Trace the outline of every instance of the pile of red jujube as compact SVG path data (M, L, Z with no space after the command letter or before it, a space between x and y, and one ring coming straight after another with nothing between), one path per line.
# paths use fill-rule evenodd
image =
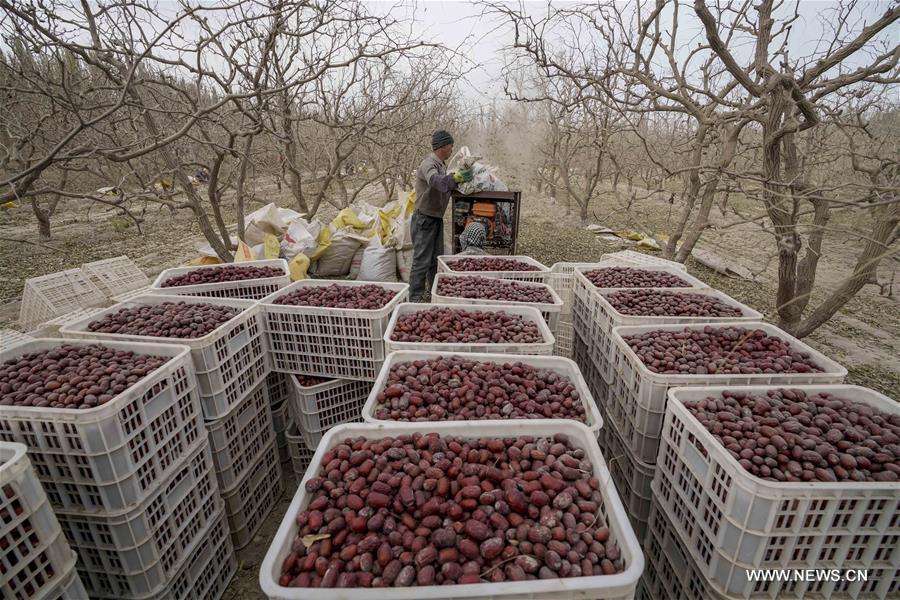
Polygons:
M453 297L540 303L553 303L553 297L545 287L538 285L528 285L516 282L493 278L473 276L456 276L452 277L441 277L438 281L437 295Z
M504 419L565 418L586 422L585 409L575 385L567 378L556 372L517 362L500 363L474 360L458 356L399 363L392 366L383 390L378 394L375 417L382 420L417 421Z
M206 303L190 304L183 302L164 302L156 305L144 305L124 308L89 323L87 330L92 332L136 335L141 336L180 338L194 338L203 337L231 319L240 312L237 308Z
M467 257L469 258L456 259L446 262L447 266L453 271L468 271L475 272L480 271L484 272L491 271L538 271L539 267L525 262L513 259L494 257Z
M302 387L309 387L332 381L334 380L330 378L324 378L315 376L303 375L296 375L297 383Z
M0 364L0 405L5 405L79 409L91 408L105 404L168 361L166 357L147 356L97 345L71 345L65 344L56 348L27 354Z
M190 271L184 274L175 276L168 279L161 284L162 288L235 281L276 277L285 275L284 270L274 267L234 266L223 266L225 267L206 268Z
M518 315L509 314L503 311L467 311L459 309L435 307L398 316L391 340L399 342L460 343L539 343L544 341L538 325Z
M610 293L605 297L611 306L623 315L638 316L668 316L675 317L682 316L711 317L715 318L730 317L739 317L744 314L740 308L727 304L716 297L702 294L645 289L628 289Z
M624 340L652 372L666 374L766 374L822 372L821 368L813 361L808 353L793 350L789 342L777 337L769 335L764 330L739 327L707 327L701 328L686 328L682 330L659 330L633 336L623 336Z
M326 286L319 286L301 287L293 291L278 297L274 300L275 304L351 309L375 310L383 307L394 298L396 292L374 284L368 284L360 286L350 286L334 284Z
M305 482L310 504L295 517L299 532L281 568L280 585L294 587L346 588L419 586L514 581L613 574L624 571L624 561L603 520L601 485L582 449L573 448L565 436L469 439L417 433L393 438L347 440L324 453L318 476Z
M865 404L847 400L826 392L808 393L798 389L774 389L764 394L726 391L721 396L685 402L685 406L749 473L767 480L792 482L809 481L833 482L856 481L900 482L900 414L883 412Z
M599 288L655 288L691 287L690 283L675 275L666 272L627 267L607 267L584 272L585 277L595 286Z

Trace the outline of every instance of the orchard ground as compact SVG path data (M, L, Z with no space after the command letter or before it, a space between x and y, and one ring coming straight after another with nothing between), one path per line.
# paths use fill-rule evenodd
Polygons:
M167 209L149 205L139 232L114 211L95 208L90 212L74 203L59 210L52 220L53 239L41 245L9 242L9 238L38 242L36 223L28 205L0 213L0 327L16 327L24 279L79 266L86 262L127 254L150 276L194 258L204 241L190 211L183 210L172 216ZM803 341L848 367L847 382L876 389L895 399L900 397L900 277L893 298L880 296L877 286L867 285L830 320ZM773 322L777 261L770 260L773 239L756 225L746 224L705 232L699 246L758 273L754 282L725 277L689 259L687 271L762 313ZM528 255L549 266L558 261L589 262L604 254L630 247L625 242L600 240L583 228L574 209L570 215L564 205L525 187L518 253ZM625 227L648 232L664 230L667 222L678 216L663 198L647 199L622 210L622 195L609 190L591 203L591 220L615 229ZM251 544L239 553L239 570L224 596L226 600L263 598L257 582L259 566L289 504L296 483L288 467L285 473L286 492ZM812 298L812 307L852 271L857 245L852 238L828 237L817 275L818 294ZM290 207L290 198L273 184L258 187L255 197ZM900 273L897 259L885 259L878 272L883 282ZM381 191L371 187L359 196L375 204L384 202ZM317 216L327 222L336 211L328 205Z

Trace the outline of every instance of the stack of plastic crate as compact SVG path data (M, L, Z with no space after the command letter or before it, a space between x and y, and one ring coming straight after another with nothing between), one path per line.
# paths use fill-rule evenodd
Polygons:
M146 295L115 305L101 313L69 325L61 330L64 336L85 339L146 341L157 340L188 346L198 383L200 402L212 453L219 490L226 506L226 513L235 545L240 548L249 542L281 493L279 462L266 381L269 365L266 353L259 305L250 300L180 296ZM126 334L97 333L88 330L89 323L102 316L132 307L159 305L167 302L224 306L238 310L237 314L208 334L197 338L155 338ZM269 473L272 454L276 457L274 473Z
M76 557L65 538L34 470L26 454L26 445L0 441L0 575L0 590L2 597L26 600L46 598L76 600L87 596L75 569Z
M47 339L26 342L0 354L0 362L65 345L99 344L110 349L167 358L165 363L107 402L93 408L61 409L46 407L0 406L0 439L26 444L33 467L60 522L62 531L78 557L77 570L90 598L133 599L154 597L215 598L223 590L215 591L208 580L227 581L236 569L206 433L189 349L184 346L156 343ZM218 555L199 553L211 538L216 540Z
M669 391L657 469L652 485L654 500L650 532L662 542L663 552L673 564L677 581L659 565L656 571L663 587L685 591L667 597L684 599L691 590L708 589L707 597L752 598L898 598L900 590L900 481L772 481L752 475L690 411L684 402L721 398L724 392L765 396L780 385L726 386L676 388ZM814 395L855 403L889 415L891 420L900 417L898 402L872 390L856 386L788 384L792 395L805 394L804 399L812 404ZM752 571L817 572L833 570L831 576L752 578ZM843 448L854 457L852 444ZM815 438L804 436L803 443ZM867 438L861 447L874 440Z
M559 318L559 322L555 332L556 342L554 349L554 355L573 358L574 333L572 317L574 274L575 267L589 267L598 263L558 262L551 266L549 274L545 282L553 288L563 303Z

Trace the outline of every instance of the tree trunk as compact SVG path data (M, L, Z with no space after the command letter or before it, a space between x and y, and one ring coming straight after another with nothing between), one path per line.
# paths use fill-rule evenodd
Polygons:
M243 240L245 233L245 221L244 217L245 205L245 187L250 154L255 135L249 135L245 140L236 187L235 217L237 226L237 234L239 239Z
M871 277L876 276L878 265L881 259L890 252L889 244L894 235L900 221L900 211L887 205L886 209L892 212L876 220L873 231L866 241L851 275L821 304L801 323L797 325L791 333L797 337L802 338L808 335L828 320L851 299L858 293Z
M37 220L38 226L39 239L42 241L49 241L51 238L50 216L47 211L41 208L39 203L36 197L32 197L30 202L34 214Z
M694 208L702 185L699 172L701 165L703 148L709 128L707 124L701 123L694 137L694 146L691 156L690 170L686 177L685 191L682 195L685 203L675 228L669 232L670 237L663 249L663 256L667 259L674 259L678 246Z

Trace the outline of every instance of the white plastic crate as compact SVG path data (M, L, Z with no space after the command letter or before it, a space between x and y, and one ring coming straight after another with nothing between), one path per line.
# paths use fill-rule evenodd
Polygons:
M763 321L763 314L737 301L720 291L708 288L661 288L657 290L678 294L690 294L713 297L725 304L738 309L742 312L742 316L726 317L654 316L637 316L623 315L610 304L607 295L628 290L622 289L607 291L594 295L594 308L587 323L579 323L580 330L585 331L584 339L591 340L590 352L601 374L608 383L612 383L613 369L612 361L615 353L612 338L612 327L635 325L714 323L745 321Z
M197 379L201 406L205 419L211 420L221 418L234 408L258 382L262 381L269 369L265 348L261 309L257 303L249 300L157 295L148 294L113 306L98 313L80 319L61 328L59 333L66 338L109 341L131 341L176 344L189 347ZM90 323L126 308L157 305L165 303L210 304L229 307L239 311L236 315L206 335L196 338L153 337L130 334L92 332L87 329Z
M281 407L283 402L291 398L294 392L294 388L289 378L294 376L290 374L277 372L271 372L266 378L267 393L273 410L277 407ZM275 425L276 432L281 427L276 418Z
M298 479L302 479L312 460L315 450L309 449L303 439L302 435L295 424L291 423L286 433L286 438L293 472Z
M560 320L554 333L555 341L553 355L566 358L572 358L573 344L575 335L572 322L569 315L564 315Z
M68 509L113 511L134 505L158 488L158 482L176 469L194 442L205 436L196 385L188 348L183 346L129 342L98 342L111 349L172 358L163 365L105 404L89 409L60 409L12 406L0 406L0 439L25 444L29 449L29 456L48 497L54 506ZM0 353L0 363L25 354L68 345L88 345L93 342L81 340L38 339Z
M644 587L645 596L637 595L640 600L728 600L735 597L727 597L714 591L708 584L676 533L671 522L655 500L651 507L646 534L643 539L643 547L645 554L645 569L641 582Z
M218 516L214 518L204 531L197 535L197 541L168 585L167 589L159 595L153 596L153 600L217 600L222 597L237 570L237 561L229 533L224 511L220 509Z
M481 256L455 255L443 255L438 257L437 268L437 273L456 273L506 279L544 283L549 275L550 269L531 257L522 255L498 256ZM514 260L537 267L537 271L453 271L452 262L466 258L500 258Z
M384 337L392 312L408 295L408 284L356 281L300 280L261 301L265 317L265 327L274 370L281 372L339 378L374 380L385 357ZM274 304L274 300L280 296L302 287L329 286L335 284L347 286L377 285L397 293L383 308L375 310L362 310Z
M431 302L437 304L462 304L466 305L474 303L481 305L494 305L531 306L539 310L547 323L551 331L555 336L563 307L563 302L553 288L544 283L518 281L514 282L519 285L543 288L552 298L552 303L541 303L456 297L452 296L444 296L437 293L439 283L442 279L472 276L465 273L437 273L431 292Z
M686 266L682 263L643 253L630 250L624 250L618 252L610 253L603 256L607 258L626 260L640 266L664 266L676 268L686 271Z
M753 476L743 468L685 408L683 401L715 397L725 390L762 393L782 386L719 386L707 388L683 388L670 390L657 474L653 482L654 492L702 572L716 592L743 597L762 592L779 597L798 597L815 592L828 596L833 593L869 594L882 599L900 594L900 482L772 482ZM781 587L789 582L750 582L746 569L811 568L868 569L869 582L840 581L820 582L822 589L808 589L809 582L796 582L796 589ZM900 404L874 391L854 385L789 386L810 393L826 391L838 397L859 402L893 414L900 414ZM872 580L873 569L881 569L880 575Z
M362 437L377 438L411 434L415 432L435 432L444 436L459 436L468 438L534 436L551 436L557 433L566 434L573 445L583 449L594 467L594 474L600 481L603 500L598 516L610 528L610 539L618 544L625 563L625 571L616 575L543 579L529 581L442 586L418 586L391 589L390 596L393 600L452 599L468 598L554 600L570 599L619 600L631 599L644 565L644 559L617 493L610 480L609 473L592 432L583 424L566 420L549 420L531 421L514 421L451 422L422 424L412 423L342 425L331 430L322 441L305 476L299 485L260 567L260 582L263 593L272 600L336 600L351 597L355 600L383 600L386 591L376 588L355 588L349 593L345 590L282 587L278 585L282 565L297 535L296 515L308 505L311 496L305 489L306 481L318 475L325 452L348 438Z
M226 415L220 419L205 422L220 490L232 489L277 436L273 426L273 417L265 382L259 382L255 388Z
M604 428L601 444L610 472L639 539L643 539L646 532L652 497L651 485L655 471L655 466L637 460L626 447L612 420Z
M32 336L26 333L10 329L2 329L0 332L0 351L6 350L21 343L35 339Z
M558 262L552 265L546 281L557 293L564 303L563 314L571 314L574 297L574 274L576 267L599 268L605 265L636 266L632 262L624 259L614 260L609 259L609 255L602 255L598 262Z
M111 298L116 295L131 291L140 288L149 286L150 280L128 256L124 255L116 257L82 264L82 269L90 279L107 297Z
M64 575L62 579L44 598L47 600L83 600L87 598L87 593L80 579L73 560L73 565Z
M347 420L336 420L342 415L346 415L355 405L360 411L373 387L372 381L337 379L311 386L301 386L294 375L290 377L295 392L291 395L290 412L294 423L303 423L302 429L310 433L323 431L332 426ZM385 368L386 362L382 367L381 374Z
M587 353L587 344L576 334L573 341L573 360L578 366L585 380L599 410L605 421L609 400L609 387L600 375L598 371ZM601 428L601 436L603 431Z
M650 464L656 463L668 389L673 387L707 385L774 385L791 386L805 384L841 383L848 372L844 367L772 325L759 322L723 323L627 326L613 328L613 337L616 350L613 381L610 385L609 418L614 422L620 434L637 459ZM653 331L681 331L686 328L701 330L706 327L720 328L741 327L750 330L762 330L767 334L789 342L793 350L807 353L824 372L812 373L750 374L746 375L732 374L661 374L650 371L626 343L622 337L637 335Z
M83 583L92 597L138 598L157 593L163 589L196 541L198 533L211 523L221 508L208 442L203 440L193 446L189 455L167 479L157 485L152 495L140 503L125 510L99 513L92 511L56 511L63 530L79 557L78 568Z
M276 445L272 441L243 477L231 490L222 490L222 496L234 546L239 549L250 543L283 492L283 483L281 466Z
M19 444L0 442L0 576L0 594L4 598L31 600L54 597L54 591L63 589L75 564L76 556L69 546L26 454L26 446Z
M582 332L582 338L592 343L592 324L601 309L600 305L602 294L623 289L639 289L692 290L710 288L707 284L688 274L683 270L671 267L638 267L632 264L622 264L622 260L607 259L596 265L588 267L576 267L574 271L572 311L572 318L576 331ZM676 276L688 284L688 287L670 288L597 288L584 274L593 270L612 267L624 267L635 268L645 271L661 272Z
M494 305L470 304L466 305L450 304L435 304L405 303L399 305L392 316L383 339L387 353L404 350L427 351L438 351L448 353L457 353L461 352L548 355L552 355L555 342L553 334L538 310L530 306ZM412 313L426 311L435 308L447 308L467 312L503 312L508 314L521 316L524 320L535 323L544 341L535 343L498 343L494 344L411 342L398 342L390 339L400 317Z
M332 404L315 413L300 413L294 416L294 420L306 446L311 450L315 450L325 433L336 425L363 421L362 413L367 397L367 392L351 395L338 404Z
M237 563L221 502L215 515L205 527L197 533L193 542L163 587L153 593L135 598L134 600L213 600L221 598L237 569ZM94 597L112 600L123 600L120 596L110 593L104 595L95 593ZM88 596L84 594L76 597L71 600L84 600Z
M213 265L178 267L163 270L151 285L151 292L169 295L181 295L258 300L276 292L291 283L287 261L283 259L265 259L244 262ZM245 280L170 287L163 287L162 284L173 277L198 270L216 269L230 266L274 267L281 270L283 274L278 276Z
M585 409L587 427L596 434L603 426L603 421L588 386L577 365L571 360L559 357L526 355L455 353L416 351L391 352L375 383L371 388L362 411L363 421L374 423L392 424L397 421L377 419L375 415L378 405L378 396L386 387L392 368L398 364L421 360L427 360L457 356L466 360L481 362L508 363L521 363L538 369L551 371L569 380L573 385Z
M95 286L81 269L75 268L26 280L21 303L19 322L22 329L29 331L50 320L79 309L101 305L107 301L102 291Z

